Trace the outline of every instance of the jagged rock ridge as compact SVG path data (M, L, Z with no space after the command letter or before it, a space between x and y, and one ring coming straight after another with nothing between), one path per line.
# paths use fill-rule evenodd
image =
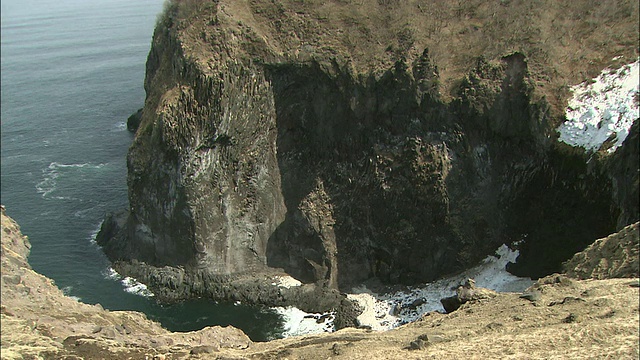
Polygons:
M622 278L624 277L635 278L639 277L640 263L640 223L637 222L626 227L620 231L605 238L597 240L583 251L576 254L568 261L563 266L567 274L572 277L582 279L589 279Z

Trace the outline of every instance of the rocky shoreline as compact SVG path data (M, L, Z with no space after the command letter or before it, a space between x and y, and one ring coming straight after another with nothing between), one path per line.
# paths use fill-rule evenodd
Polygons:
M3 206L1 215L2 229L2 256L1 355L3 359L126 359L130 358L141 359L151 358L172 348L175 353L187 357L190 352L201 347L218 351L226 349L246 349L252 342L241 330L230 327L209 327L196 332L172 333L164 329L157 323L149 320L144 314L127 311L105 311L100 304L88 305L66 296L58 289L53 281L33 271L27 260L31 246L29 240L20 231L18 224L7 216Z
M298 284L291 286L280 284L279 279L291 277L282 270L264 267L246 273L226 274L216 274L205 268L184 270L184 268L167 266L158 267L134 260L125 261L114 261L111 266L119 274L132 277L146 285L159 302L172 303L192 298L204 297L220 301L240 302L245 304L272 307L285 307L292 306L309 313L335 312L334 326L338 329L357 326L356 319L361 311L356 303L349 300L345 294L321 284ZM111 249L118 246L116 241L127 241L110 235L122 231L116 227L123 222L111 215L104 223L96 239L97 243L102 246L108 255L114 255ZM120 214L120 220L125 218Z
M30 244L2 207L2 358L121 359L304 359L327 358L363 359L452 358L639 358L639 150L638 87L624 76L637 73L638 6L634 2L596 3L585 0L570 2L435 2L366 0L356 1L170 0L158 20L146 66L145 104L126 124L136 135L127 157L129 209L106 217L97 239L118 273L144 282L160 302L174 302L196 297L269 306L294 306L311 313L335 312L336 332L255 344L239 329L215 327L184 333L171 333L137 312L108 311L64 296L51 280L33 271L27 261ZM511 273L538 280L523 293L495 293L476 288L471 278L443 303L450 313L415 311L415 321L381 333L364 327L358 317L380 298L347 296L347 289L371 281L383 287L420 285L471 268L500 246L513 244L520 255L507 266ZM424 299L412 299L408 305L399 300L381 311L384 317L400 310L398 304L416 310ZM615 101L607 101L606 87L615 87ZM584 95L569 102L570 90Z

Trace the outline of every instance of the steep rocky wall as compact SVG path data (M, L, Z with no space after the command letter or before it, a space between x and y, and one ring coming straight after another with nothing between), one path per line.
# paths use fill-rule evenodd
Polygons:
M251 67L238 64L230 60L207 73L184 57L174 29L159 26L154 37L154 46L148 59L146 87L149 94L140 127L128 156L130 208L124 243L125 251L116 253L159 265L177 265L207 269L219 274L238 273L265 264L266 240L284 216L284 207L280 187L280 179L275 150L275 120L273 98L263 74Z
M303 12L290 15L281 4L190 1L169 7L156 29L147 65L147 98L140 126L128 156L130 212L106 222L98 239L113 260L139 260L152 267L173 266L190 272L228 275L269 271L266 267L281 268L298 279L334 288L347 286L375 276L385 282L410 284L427 281L474 264L501 244L522 240L520 260L511 269L521 275L539 277L559 270L561 263L593 241L638 218L637 203L627 200L629 194L637 194L637 142L632 135L612 157L589 156L582 151L556 142L557 111L540 92L526 55L511 51L490 59L477 57L451 94L443 94L440 69L426 48L375 63L352 56L363 49L337 44L328 36L324 48L304 46L303 35L323 34ZM182 290L195 287L185 282Z
M606 159L606 170L612 180L612 185L614 205L612 205L620 211L616 226L618 230L640 219L639 207L640 193L640 172L639 168L640 160L640 142L639 133L640 121L636 120L631 127L629 134L625 142L621 148L617 150L615 156Z
M504 208L512 199L515 190L514 179L505 175L511 169L539 166L543 156L534 129L542 128L535 104L530 107L520 105L529 101L525 58L520 54L513 54L493 64L481 61L467 80L456 103L449 105L439 101L437 83L438 71L426 51L413 65L400 62L379 77L357 78L335 63L329 71L314 63L307 66L279 66L271 71L278 126L278 156L287 216L270 240L267 256L271 265L281 267L305 281L324 279L333 284L355 283L376 275L384 281L408 283L431 280L444 273L460 270L494 249L504 240Z

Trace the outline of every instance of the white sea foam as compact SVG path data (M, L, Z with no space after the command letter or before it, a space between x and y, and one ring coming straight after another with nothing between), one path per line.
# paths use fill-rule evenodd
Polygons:
M119 122L114 125L114 129L112 131L118 132L127 130L127 126L126 122Z
M74 217L81 218L83 218L87 216L87 214L94 210L94 207L88 207L90 208L80 209L74 212Z
M138 295L145 297L153 297L154 295L147 287L146 285L139 282L134 278L126 277L121 280L125 291L133 294Z
M591 82L586 82L572 87L573 96L566 110L566 121L557 128L560 134L559 140L573 146L582 147L587 151L592 152L599 150L605 141L612 139L612 145L607 151L613 153L624 141L628 135L630 127L639 116L638 99L640 91L639 85L640 69L639 62L635 61L616 70L606 69L596 78Z
M335 327L333 322L335 318L335 312L328 312L323 314L317 313L307 313L295 307L276 307L276 312L282 316L284 323L284 329L282 336L287 337L335 331ZM283 288L297 287L303 285L300 281L290 276L273 276L271 284Z
M316 313L307 313L295 307L275 307L276 312L282 316L284 321L284 330L282 335L285 337L297 336L327 332L331 332L335 331L334 321L336 313L330 312L322 314Z
M123 277L112 268L108 268L105 273L105 278L120 282L124 288L125 291L129 293L145 297L153 297L154 295L147 287L146 285L139 282L134 278L130 277Z
M63 164L56 162L51 162L48 167L42 169L43 179L35 187L37 192L41 194L43 198L48 196L57 189L59 178L65 169L84 169L82 168L100 169L107 164L93 164L89 163L75 164ZM64 200L75 199L67 196L53 196L52 199Z
M495 256L489 256L479 265L456 276L446 278L421 286L411 287L407 290L380 295L372 292L363 286L353 289L355 294L348 294L349 298L358 302L365 311L358 318L360 325L370 327L374 330L387 330L418 319L424 314L431 311L444 311L439 299L454 295L456 287L468 278L474 278L477 286L486 288L501 292L522 292L534 282L528 278L520 278L505 272L506 263L514 261L519 252L509 249L506 245L502 245L497 251Z
M52 170L51 165L47 168L42 170L43 174L43 180L36 185L36 189L38 193L39 193L44 197L48 196L52 192L55 190L57 184L56 180L60 174L56 171Z
M105 278L108 279L115 280L119 280L122 278L119 273L118 273L112 268L108 268L104 274Z
M94 230L92 230L88 238L91 244L97 245L96 239L99 232L100 232L103 222L104 221L101 221Z
M420 286L410 287L405 291L399 291L386 294L377 294L362 286L352 289L353 293L347 295L349 299L357 302L364 311L358 318L360 325L369 327L373 330L388 330L419 319L423 314L432 311L444 312L440 299L455 295L455 288L469 278L474 278L477 286L486 288L501 292L522 292L534 283L530 278L520 278L508 273L505 269L507 263L514 262L519 253L503 244L493 256L489 256L479 265L460 274ZM296 336L335 331L334 321L336 313L314 314L306 313L294 307L283 308L279 307L274 309L284 318L284 337ZM273 285L281 285L274 281Z
M70 295L71 292L73 288L72 286L67 286L61 289L64 295L76 301L81 301L81 298L77 296Z

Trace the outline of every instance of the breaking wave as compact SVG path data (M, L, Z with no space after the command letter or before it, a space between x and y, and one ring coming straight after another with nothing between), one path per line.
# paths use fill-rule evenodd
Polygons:
M467 279L472 277L476 282L476 286L490 289L499 292L522 292L534 283L530 278L522 278L514 276L506 271L506 265L510 262L515 262L518 255L518 250L511 250L507 245L502 245L495 254L484 259L482 263L460 274L442 279L425 285L410 287L403 291L397 291L384 294L376 294L363 286L353 289L355 294L348 294L349 298L358 302L365 311L358 319L362 325L368 326L375 330L388 330L419 319L423 314L433 311L445 312L439 299L454 295L455 289Z
M127 130L127 126L126 122L120 122L116 123L111 131L116 132L126 131Z
M73 288L73 286L67 286L61 289L64 295L79 302L80 300L81 302L81 298L77 296L70 295Z
M107 278L115 281L119 281L122 285L125 291L132 294L141 296L149 298L155 295L148 289L146 285L139 282L134 278L130 277L123 277L112 268L108 268L105 274L106 279Z
M283 328L282 337L288 337L327 332L334 332L335 328L334 324L335 314L334 312L330 312L322 314L318 313L307 313L295 307L278 307L274 310L283 318Z
M38 183L35 187L37 192L42 195L43 198L50 198L62 200L75 200L75 198L68 196L50 196L53 192L57 190L60 177L69 173L69 171L76 170L88 169L90 170L103 168L106 164L93 164L89 163L75 164L63 164L56 162L51 162L47 168L42 169L42 174L43 180ZM81 178L83 174L74 174ZM73 180L77 182L77 179Z
M444 312L440 299L456 294L455 289L467 279L474 278L477 286L500 292L522 292L534 283L530 278L522 278L514 276L506 271L506 265L510 262L515 262L519 252L503 245L494 254L484 259L481 264L462 273L433 282L418 286L409 287L403 291L398 291L381 294L374 293L364 286L354 288L348 297L358 303L365 310L358 318L360 325L369 327L373 330L389 330L404 324L418 320L423 314L433 311ZM287 337L335 331L334 321L336 313L314 314L306 313L294 307L283 308L279 307L274 309L283 319L284 324L282 336Z

